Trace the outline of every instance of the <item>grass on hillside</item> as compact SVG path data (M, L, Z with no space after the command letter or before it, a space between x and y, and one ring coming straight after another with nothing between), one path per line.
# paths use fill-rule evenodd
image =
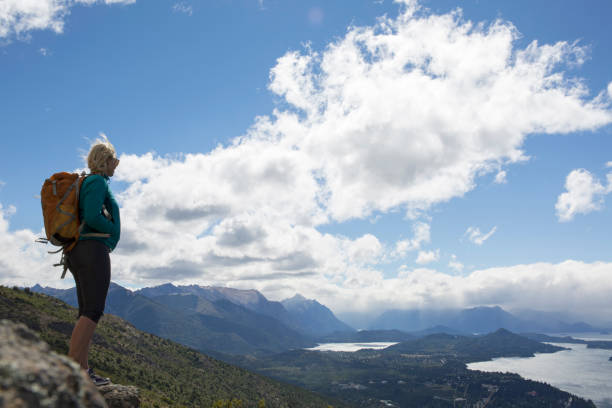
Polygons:
M113 315L104 315L94 335L89 358L90 365L101 375L109 377L117 384L135 385L140 389L142 407L213 407L217 408L278 407L330 407L331 400L297 387L280 383L214 359L189 348L145 332L141 332L125 321ZM68 343L77 314L76 309L55 298L18 289L0 286L0 317L23 323L35 331L58 353L67 354Z

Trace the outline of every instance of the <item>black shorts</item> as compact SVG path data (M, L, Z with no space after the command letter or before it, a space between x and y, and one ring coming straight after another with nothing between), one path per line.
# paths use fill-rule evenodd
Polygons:
M76 286L79 310L78 317L85 316L97 323L103 314L106 298L110 284L111 268L109 252L109 248L102 242L91 239L79 241L73 249L66 254L68 267L74 277Z

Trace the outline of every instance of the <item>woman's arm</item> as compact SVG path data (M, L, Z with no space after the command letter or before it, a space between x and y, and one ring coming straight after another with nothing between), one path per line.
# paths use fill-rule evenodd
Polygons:
M101 176L97 176L89 176L92 178L85 186L80 193L81 206L83 210L83 221L91 228L99 232L112 234L115 230L117 228L114 223L106 218L102 213L102 209L106 196L108 188L105 180Z
M112 218L112 222L115 229L113 235L118 242L120 235L120 214L118 205L111 191L109 189L108 193L110 198L111 206L109 210Z

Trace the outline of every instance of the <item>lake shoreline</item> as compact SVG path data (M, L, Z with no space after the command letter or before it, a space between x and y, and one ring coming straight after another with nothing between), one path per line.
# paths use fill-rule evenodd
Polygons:
M476 362L467 364L467 368L471 370L489 372L509 372L519 374L523 378L547 383L562 390L583 398L592 400L598 408L612 408L612 386L605 379L612 378L612 365L608 360L609 350L589 348L584 344L566 343L549 343L569 349L552 353L538 353L533 357L502 357L487 361Z

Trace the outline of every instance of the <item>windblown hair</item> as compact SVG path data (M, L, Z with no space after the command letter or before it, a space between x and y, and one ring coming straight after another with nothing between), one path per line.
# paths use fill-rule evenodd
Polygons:
M95 140L87 156L87 164L92 173L102 173L106 171L109 158L116 158L116 152L114 146L109 141L105 135L101 134L102 138Z

